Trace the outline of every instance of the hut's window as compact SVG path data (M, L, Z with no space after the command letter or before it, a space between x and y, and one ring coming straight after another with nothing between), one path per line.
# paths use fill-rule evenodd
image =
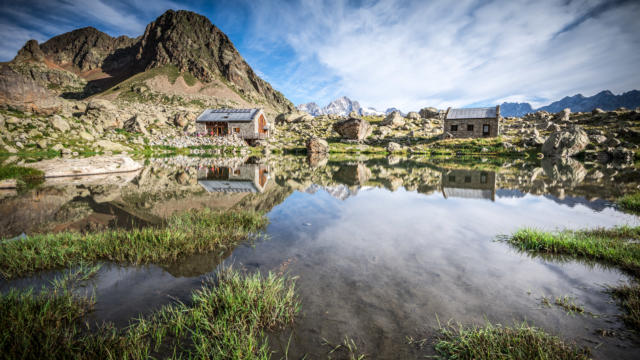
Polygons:
M468 175L464 177L466 178L464 179L465 183L471 183L471 176Z
M483 172L482 172L480 176L480 180L481 184L486 184L488 181L487 177L487 173Z
M448 176L449 182L455 182L455 175L450 175Z
M234 169L234 175L240 175L241 173L240 169L236 169L235 171Z
M474 129L474 125L472 124L468 124L467 127L467 131L473 131Z
M457 131L458 129L458 125L451 125L451 131Z
M240 131L240 128L234 128L234 132L237 133L241 132Z

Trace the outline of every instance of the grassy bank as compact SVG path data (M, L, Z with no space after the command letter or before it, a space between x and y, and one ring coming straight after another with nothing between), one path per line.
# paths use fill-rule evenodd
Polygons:
M609 229L601 229L581 231L546 232L533 229L522 229L517 231L509 238L508 242L521 250L545 253L567 255L601 262L619 267L636 275L640 275L640 243L636 242L640 239L640 227L633 227L623 226Z
M550 360L589 359L590 353L588 349L580 348L573 344L568 344L556 337L525 323L511 327L504 327L500 325L493 325L488 322L485 326L466 328L460 325L441 328L440 338L435 347L436 351L445 359L541 359Z
M0 242L0 274L8 279L41 270L69 267L82 262L111 261L132 264L167 262L175 260L181 256L212 251L220 251L241 241L245 240L250 233L257 231L266 225L267 219L259 213L242 211L232 212L220 212L205 209L172 216L164 226L125 230L108 230L95 233L82 234L73 232L65 232L53 234L36 234L24 239Z
M117 329L108 324L91 329L82 318L93 308L93 300L76 296L69 289L57 287L52 291L13 291L0 295L0 354L5 358L40 359L92 358L107 359L188 358L211 359L268 359L271 355L263 334L267 330L278 330L291 323L301 306L294 292L294 282L274 275L264 277L259 274L244 276L225 268L192 294L190 304L177 303L168 305L151 315L133 322L126 329Z
M626 195L622 197L617 200L617 204L623 209L632 212L640 214L640 192L634 192L636 193Z
M601 229L577 231L547 232L531 229L525 229L519 230L510 237L508 242L522 250L563 255L592 260L619 267L635 276L637 280L640 276L640 227L621 226L608 229ZM623 319L628 326L636 330L640 330L640 283L636 282L630 285L623 285L611 288L610 293L618 302L624 312Z

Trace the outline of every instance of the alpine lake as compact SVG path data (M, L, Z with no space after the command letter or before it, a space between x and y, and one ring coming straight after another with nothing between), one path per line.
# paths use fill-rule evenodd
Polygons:
M568 341L590 348L593 359L637 359L640 355L640 336L621 321L622 312L606 288L633 281L632 276L615 267L574 258L543 256L517 249L503 240L521 227L550 231L640 225L639 216L621 211L614 200L640 187L640 169L635 166L603 165L572 160L530 160L487 157L463 158L361 157L316 159L293 155L274 155L263 158L224 158L189 156L137 159L145 165L141 171L100 176L50 179L35 188L19 191L5 190L0 201L0 238L12 242L35 233L70 231L86 232L158 225L174 214L191 210L253 210L265 214L269 222L265 229L227 251L186 256L172 262L134 266L105 262L95 276L85 282L82 290L94 294L97 302L87 320L124 327L134 319L177 301L188 303L192 292L219 268L230 266L245 273L277 274L293 278L301 306L293 324L282 330L265 333L273 358L340 358L336 346L346 338L368 359L409 359L435 355L432 344L445 324L482 325L487 322L509 326L526 322ZM46 285L63 269L0 280L0 292ZM544 301L567 296L585 309L579 314Z

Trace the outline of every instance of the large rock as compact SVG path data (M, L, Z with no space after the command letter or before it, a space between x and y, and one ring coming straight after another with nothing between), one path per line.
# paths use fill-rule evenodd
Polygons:
M25 166L37 169L43 171L46 178L52 177L83 176L135 171L141 169L141 165L130 158L126 156L97 156L86 158L60 158L25 164Z
M397 143L393 142L389 142L387 146L387 151L390 153L400 152L402 150L402 146Z
M106 151L126 151L130 150L129 148L120 144L112 142L108 140L100 140L96 142L95 141L95 145L101 148Z
M575 155L585 149L585 148L589 143L588 135L578 126L574 126L569 129L552 133L544 143L542 147L542 153L547 157L567 157Z
M412 111L408 113L406 117L411 120L418 120L420 119L420 115L416 112L414 111Z
M405 125L405 121L399 111L393 111L393 112L386 116L384 120L380 123L382 124L380 125L393 127L393 128Z
M311 121L315 118L309 114L305 112L297 111L289 111L291 112L282 113L277 116L275 120L275 124L293 123Z
M568 122L570 119L571 110L568 108L566 108L561 111L555 114L554 119L554 121L559 122Z
M362 140L366 138L371 133L372 129L370 124L365 120L357 118L349 118L349 119L341 121L334 123L333 128L342 137L346 139L358 140Z
M314 137L308 139L306 143L307 153L311 154L309 153L325 154L329 152L329 146L326 140L320 138Z
M8 65L0 65L0 107L14 108L23 111L27 111L45 115L49 115L59 111L61 107L61 103L54 93L42 86L32 79L11 69Z
M70 130L70 126L67 121L58 115L53 115L51 118L51 124L54 129L61 132L65 132Z
M189 124L189 123L194 122L197 116L196 114L188 112L179 112L175 114L174 119L174 124L179 127L183 128Z
M124 129L129 132L134 133L141 133L145 135L148 135L148 131L147 131L144 123L140 116L141 115L136 115L124 123Z
M427 119L427 118L431 118L438 117L439 115L439 110L435 108L431 107L427 107L420 110L419 113L421 117Z
M93 111L91 110L104 111L113 111L117 110L116 106L112 103L110 101L103 99L93 99L87 104L86 108L86 112Z

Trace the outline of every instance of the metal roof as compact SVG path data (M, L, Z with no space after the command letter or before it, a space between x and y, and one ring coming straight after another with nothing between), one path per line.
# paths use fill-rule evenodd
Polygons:
M477 189L457 188L443 187L442 190L445 198L451 197L473 199L489 199L493 200L494 196L493 190L483 189Z
M497 118L497 111L496 107L489 107L487 108L473 108L451 109L448 111L446 119L470 119L493 118Z
M252 121L256 115L261 109L257 108L251 109L206 109L203 113L199 115L196 121L199 122L245 122Z
M246 192L255 193L259 191L254 184L250 181L231 181L209 180L198 180L198 182L206 191L211 192L218 192L239 193Z

